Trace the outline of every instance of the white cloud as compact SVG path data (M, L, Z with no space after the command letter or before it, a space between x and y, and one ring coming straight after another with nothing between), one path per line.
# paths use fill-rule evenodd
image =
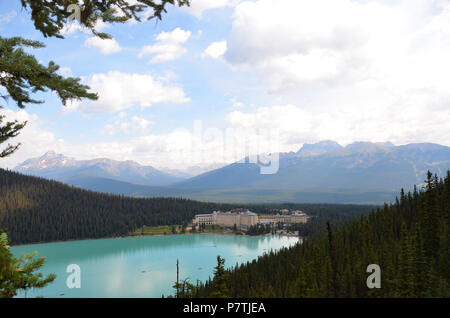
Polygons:
M238 110L230 112L226 117L226 122L229 127L256 130L271 130L276 131L280 138L279 151L293 151L306 142L316 142L322 140L335 140L345 145L357 141L391 141L395 144L403 144L419 142L432 142L449 145L450 131L446 128L450 119L450 112L443 112L438 109L425 109L420 106L420 95L410 96L406 102L411 105L406 111L400 112L394 107L397 100L392 100L390 104L380 105L378 100L366 101L365 107L371 111L360 111L360 96L352 103L348 103L340 98L339 93L334 93L335 100L320 108L302 107L294 104L259 107L249 113ZM419 99L418 103L412 102Z
M375 1L327 0L304 1L290 0L260 0L243 2L236 7L233 16L232 31L227 41L228 47L223 59L236 69L254 72L266 86L268 91L278 100L295 105L304 111L309 123L313 124L311 131L306 135L293 129L291 140L305 140L335 139L343 143L358 140L391 140L398 143L429 141L448 144L450 133L449 117L450 77L450 2L422 0ZM279 123L279 127L289 127L290 116L286 116L287 125Z
M75 20L70 23L66 24L60 31L61 35L65 36L74 34L78 32L81 32L85 34L91 34L92 32L87 28L81 25L76 21ZM100 32L109 27L111 26L101 20L97 20L97 21L94 28L97 32Z
M203 13L208 10L223 8L228 7L233 7L237 5L242 0L194 0L189 7L182 7L182 10L198 18L198 19L202 18Z
M87 33L90 31L87 29L82 27L80 24L76 23L71 23L66 25L60 30L61 35L65 36L75 34L73 33L80 32Z
M150 75L146 74L133 74L116 71L111 71L107 73L94 74L85 79L86 84L90 86L92 91L98 93L99 97L97 101L88 102L82 104L81 109L84 113L97 113L114 112L123 110L138 106L142 108L146 108L159 103L185 103L189 101L182 88L173 84L166 84Z
M245 104L244 103L239 101L235 98L233 98L229 100L232 102L232 107L237 108L241 108L245 107Z
M205 50L202 54L202 58L209 57L215 59L217 59L221 57L226 53L227 49L227 44L226 39L225 41L215 42L211 43Z
M372 2L362 4L348 0L327 0L307 1L285 0L282 4L278 1L272 0L262 0L253 2L246 1L240 4L235 10L233 18L233 30L228 43L228 50L224 57L233 65L248 66L260 72L262 77L269 75L269 86L273 90L296 89L305 85L345 78L350 71L359 71L358 62L365 59L362 49L374 30L383 31L379 21L382 16L384 23L393 16L388 7Z
M289 151L294 150L298 142L291 142L296 139L306 140L309 137L313 127L312 119L311 115L304 110L293 105L288 105L278 106L260 107L251 112L245 112L238 110L233 111L228 114L225 119L227 126L236 129L244 129L253 132L263 131L272 132L278 135L279 140L278 148L272 151Z
M91 159L103 157L121 161L126 160L133 160L145 165L160 166L180 169L198 164L205 165L212 163L224 163L213 161L224 159L218 155L223 144L213 140L200 143L199 148L192 145L199 143L199 139L192 130L175 130L165 134L153 134L106 142L97 142L76 144L57 137L45 127L45 123L36 115L30 114L26 110L15 111L0 109L0 114L6 115L8 120L29 121L19 136L11 140L13 144L21 142L21 146L17 152L10 156L0 160L0 167L12 169L20 163L30 158L41 156L49 150L79 159ZM117 115L121 122L114 128L112 133L123 132L130 135L144 132L152 122L145 119L134 116L127 122L125 113L121 112ZM102 133L108 134L108 126Z
M191 36L191 31L185 31L179 28L177 28L170 32L163 32L157 35L156 39L157 43L153 45L144 46L137 57L142 58L148 55L154 55L148 63L153 64L165 62L177 59L184 55L188 50L181 45L188 41Z
M68 77L73 77L73 75L72 71L70 67L60 67L58 71L58 72L61 76Z
M10 22L17 16L17 12L15 11L11 11L9 12L4 14L0 14L0 25L2 24L6 24Z
M119 131L127 135L143 134L148 132L148 128L150 125L154 125L154 122L144 119L146 118L141 118L137 116L133 116L130 120L123 120L126 116L124 112L121 112L118 119L112 124L106 125L102 133L111 136L116 135Z
M201 38L203 34L203 30L198 30L197 32L193 37L193 39L197 39Z
M423 0L383 2L368 1L362 2L346 0L328 0L306 1L286 0L282 2L274 0L261 0L253 2L246 1L236 7L233 17L233 27L225 57L228 62L235 66L245 66L259 73L272 92L292 91L310 88L315 85L341 85L360 81L369 78L375 78L383 81L390 80L386 84L405 85L418 80L421 87L439 81L431 75L444 73L440 66L449 67L450 62L442 60L444 55L442 49L447 53L450 49L449 33L449 3L447 2L440 8L436 7L436 2ZM432 56L438 57L437 62Z
M65 105L61 108L59 114L62 115L68 114L74 112L78 110L82 102L79 100L74 99L72 100L68 100Z
M55 137L54 134L42 128L42 122L37 115L30 114L25 110L14 111L7 109L0 109L0 115L6 115L5 121L12 121L17 120L21 122L27 121L27 125L20 132L18 136L7 141L6 143L0 144L0 151L5 148L7 143L13 144L21 143L21 146L18 151L7 157L0 159L0 166L5 167L14 168L18 163L33 157L42 155L43 150L53 149L58 143L58 141Z
M88 38L85 42L85 46L100 49L101 53L106 55L116 53L121 51L121 48L118 42L114 39L102 39L96 36L95 36Z

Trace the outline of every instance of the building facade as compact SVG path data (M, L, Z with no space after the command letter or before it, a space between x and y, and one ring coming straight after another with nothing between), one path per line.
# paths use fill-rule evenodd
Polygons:
M246 231L249 227L258 224L258 215L248 210L244 212L225 212L215 211L210 214L200 214L196 215L192 223L199 226L204 225L218 225L224 227L234 228L236 225L236 228L242 230Z
M195 226L210 225L218 225L224 227L233 228L235 227L240 230L247 231L250 227L259 223L262 224L275 224L282 223L286 224L299 223L307 223L309 216L301 211L294 211L290 214L286 214L285 210L283 210L283 214L269 215L263 215L259 216L251 211L242 209L238 209L226 212L215 211L210 214L197 214L192 222Z
M265 215L261 216L259 222L263 224L278 223L292 224L299 223L307 223L309 216L301 211L294 211L290 214L283 214L269 215Z
M213 225L214 223L214 215L212 214L199 214L195 216L195 218L193 224L200 225Z

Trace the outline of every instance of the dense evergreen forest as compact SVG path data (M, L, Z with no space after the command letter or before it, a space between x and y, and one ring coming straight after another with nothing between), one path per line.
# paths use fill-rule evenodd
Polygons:
M68 186L61 183L40 178L32 177L9 171L0 169L0 227L7 231L12 244L20 244L66 240L123 236L144 225L149 226L181 224L191 221L196 213L209 213L214 210L228 210L233 208L242 207L248 208L257 213L274 213L274 209L288 208L295 209L301 209L317 218L317 222L324 222L326 218L337 219L344 219L370 212L371 208L367 206L349 205L310 204L240 205L206 203L178 198L133 198L116 195L98 193Z
M197 287L191 285L180 295L191 297L365 297L450 297L449 236L450 196L450 171L443 180L428 173L425 189L406 194L402 191L396 202L373 211L370 215L357 218L351 222L341 222L339 226L332 222L323 228L319 237L305 240L303 244L291 248L265 254L254 261L223 271L216 269L214 278ZM369 289L365 283L370 273L366 272L369 264L378 264L381 269L381 288ZM223 262L217 266L223 267Z

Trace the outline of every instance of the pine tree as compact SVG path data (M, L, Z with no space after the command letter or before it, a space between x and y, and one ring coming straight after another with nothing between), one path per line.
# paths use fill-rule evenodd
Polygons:
M4 232L0 232L0 298L11 298L17 295L18 291L22 290L26 292L28 289L35 288L42 288L52 282L56 277L53 273L45 277L40 273L34 273L44 265L45 260L44 256L36 259L37 253L24 255L19 258L14 258L9 249L9 244L7 234Z
M329 253L331 262L332 278L333 293L334 297L337 297L339 291L338 282L338 273L337 262L336 247L331 228L330 222L328 220L327 225L328 238L329 246Z
M31 11L31 19L33 20L35 28L41 32L46 37L54 37L63 38L61 31L70 19L72 11L68 10L70 5L78 5L80 8L80 24L101 38L110 38L109 34L97 32L95 28L98 21L109 23L124 23L132 19L139 22L142 21L142 13L148 9L153 11L153 15L148 16L148 20L155 19L161 20L163 14L167 12L167 5L189 6L191 0L163 0L159 1L151 0L136 0L138 1L124 0L94 1L90 0L54 0L50 1L40 0L20 0L24 9Z
M214 290L212 294L211 293L211 297L220 298L226 298L228 295L227 281L227 277L226 272L224 267L225 261L225 259L220 257L221 256L217 256L217 266L215 267L214 276Z

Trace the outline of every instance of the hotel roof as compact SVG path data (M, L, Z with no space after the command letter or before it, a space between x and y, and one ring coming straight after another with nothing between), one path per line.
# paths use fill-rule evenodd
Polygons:
M195 217L200 217L205 216L205 217L214 215L218 214L233 215L238 215L253 216L257 216L257 214L248 210L244 212L233 212L229 211L225 212L217 211L213 211L212 213L208 214L196 214Z
M250 211L248 211L240 213L243 215L252 216L257 216L257 214Z
M195 216L197 217L198 216L210 216L213 214L196 214Z

